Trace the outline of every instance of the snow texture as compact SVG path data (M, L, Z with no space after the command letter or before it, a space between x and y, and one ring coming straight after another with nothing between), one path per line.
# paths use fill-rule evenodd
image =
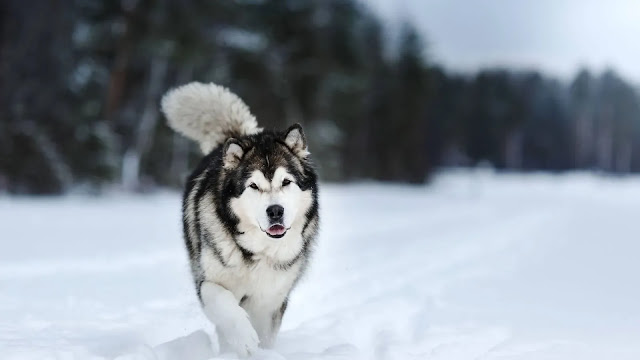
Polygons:
M607 178L589 174L553 175L496 175L485 172L447 172L427 188L372 184L338 186L325 184L321 193L323 225L312 269L293 294L275 350L260 350L255 359L481 359L485 360L604 359L640 359L640 236L637 228L640 211L640 178ZM218 354L215 330L202 313L194 292L181 237L179 194L169 193L150 196L71 197L63 198L0 198L0 359L178 359L193 360L237 358L233 353Z

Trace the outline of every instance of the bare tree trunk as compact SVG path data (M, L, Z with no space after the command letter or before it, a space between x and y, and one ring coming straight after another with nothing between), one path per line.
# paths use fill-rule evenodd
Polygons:
M575 126L575 138L574 161L574 166L577 168L582 168L589 165L590 159L589 161L590 156L593 152L593 128L592 124L585 110L578 115Z
M134 143L124 154L123 161L121 179L123 188L130 191L139 189L140 185L140 166L142 158L151 145L153 140L158 117L158 99L163 86L167 71L168 60L164 57L154 57L152 61L144 107L139 126L137 130Z
M276 120L275 127L284 127L298 122L302 122L302 112L297 103L297 99L292 88L292 79L290 75L287 71L287 67L286 63L290 52L289 45L278 46L267 51L266 61L270 76L269 81L274 91L283 102L284 120Z
M633 148L631 139L628 138L623 140L617 148L616 157L616 166L615 171L622 173L628 173L631 171L632 163L632 150Z
M520 169L522 166L522 148L523 144L522 133L520 130L516 129L509 132L506 137L504 152L505 150L505 167L508 169Z
M71 169L60 152L57 146L44 132L39 130L38 126L33 122L29 120L23 120L21 125L19 126L20 130L30 138L31 138L42 156L50 167L56 179L61 186L63 192L69 188L73 183L73 174Z
M609 171L613 169L613 148L614 144L613 137L613 126L612 115L613 111L608 106L602 114L600 131L597 136L597 142L596 146L597 150L597 165L600 170Z
M119 40L117 47L114 63L109 76L109 82L107 88L105 112L105 116L108 120L118 108L119 109L125 86L126 86L130 56L133 46L133 42L135 14L138 10L135 6L134 8L124 12L124 34Z
M295 123L303 123L303 116L302 111L298 103L296 95L295 95L291 85L291 80L283 82L282 86L284 95L284 106L286 122L285 127Z

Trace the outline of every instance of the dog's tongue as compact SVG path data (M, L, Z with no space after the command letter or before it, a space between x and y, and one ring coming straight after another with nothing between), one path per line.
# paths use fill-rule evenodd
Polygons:
M283 225L277 224L269 227L267 231L268 233L269 234L273 236L278 236L284 234L286 229L285 228Z

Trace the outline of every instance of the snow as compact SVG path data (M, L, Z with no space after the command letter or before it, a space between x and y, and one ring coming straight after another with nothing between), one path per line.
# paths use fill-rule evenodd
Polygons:
M498 175L485 171L450 171L438 177L431 186L418 187L372 184L326 185L321 188L322 231L311 271L293 294L276 347L256 354L255 359L544 359L640 359L640 237L637 230L640 211L640 177L615 178L583 173L563 175ZM235 359L235 354L217 354L214 329L201 313L189 275L179 222L180 200L177 192L144 196L37 198L0 197L0 354L2 359Z

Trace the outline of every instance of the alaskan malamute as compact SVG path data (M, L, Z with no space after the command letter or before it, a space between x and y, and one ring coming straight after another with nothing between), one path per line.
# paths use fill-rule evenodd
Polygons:
M310 160L305 137L301 126L296 124L283 131L270 131L259 128L254 117L241 99L225 88L214 84L191 83L169 91L162 99L162 109L172 129L198 142L205 155L188 179L183 200L183 231L197 293L206 316L215 324L222 348L229 347L241 356L247 356L256 351L259 346L268 348L273 345L287 306L288 296L307 267L319 224L317 176Z

